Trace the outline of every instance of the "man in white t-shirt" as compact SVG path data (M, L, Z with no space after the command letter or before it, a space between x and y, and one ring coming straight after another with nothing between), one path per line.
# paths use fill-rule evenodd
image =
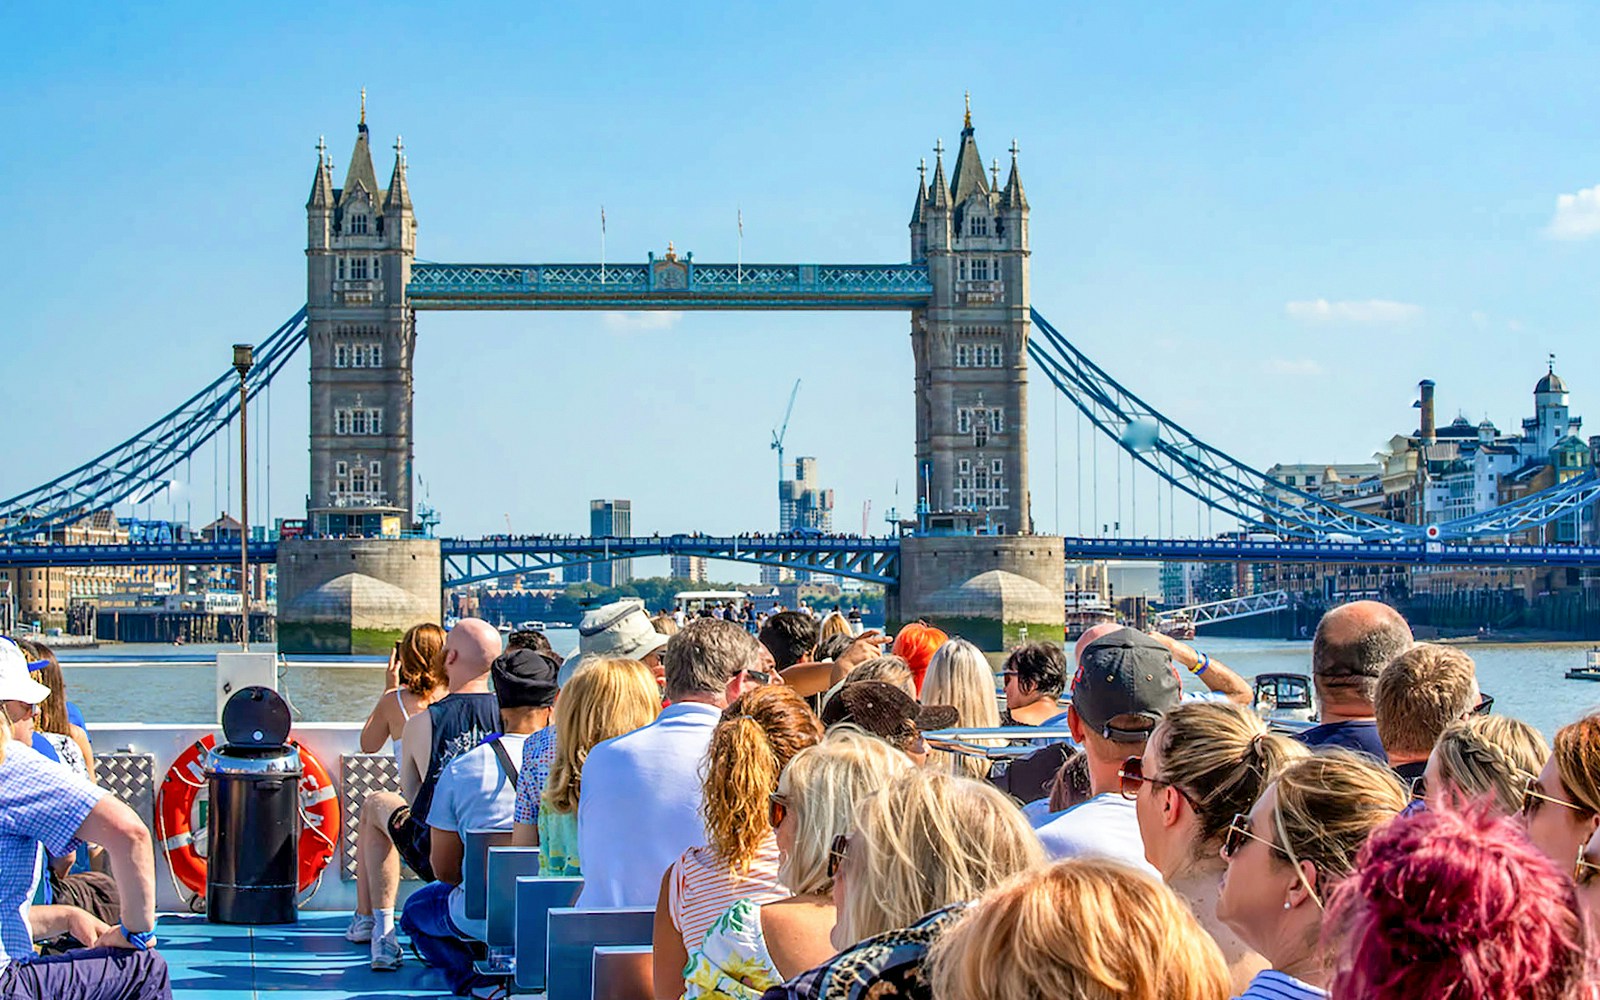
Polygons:
M465 939L483 940L485 920L466 918L461 868L464 854L463 833L476 829L512 829L518 766L526 737L548 726L557 691L558 664L539 650L511 648L492 663L491 674L504 731L454 759L439 776L426 821L431 829L430 863L438 881L423 886L408 898L399 924L424 958L442 972L454 993L460 995L494 986L495 982L474 973L472 948Z
M1042 817L1036 830L1048 854L1054 859L1082 856L1099 856L1123 862L1160 877L1145 858L1133 801L1121 796L1119 772L1124 759L1142 754L1149 735L1162 716L1181 702L1182 683L1166 646L1140 631L1124 628L1094 640L1083 651L1073 683L1067 722L1074 739L1085 748L1093 798L1067 810Z
M595 745L584 762L578 812L578 843L585 885L577 905L588 908L654 906L664 871L689 848L706 843L702 806L701 765L723 708L742 694L774 679L761 670L758 640L739 625L710 617L693 620L664 647L665 693L670 704L650 725Z

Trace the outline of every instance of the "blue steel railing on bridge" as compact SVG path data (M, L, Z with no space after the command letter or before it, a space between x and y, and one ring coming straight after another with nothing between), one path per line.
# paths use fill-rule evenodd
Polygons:
M1138 561L1210 562L1337 563L1482 566L1531 565L1600 566L1600 545L1516 545L1399 541L1343 542L1288 540L1165 539L1127 538L1065 538L1065 554L1069 560L1120 559Z
M686 257L639 264L486 264L414 263L407 289L408 302L416 308L574 308L608 307L646 309L812 308L903 309L925 305L933 291L926 264L699 264Z

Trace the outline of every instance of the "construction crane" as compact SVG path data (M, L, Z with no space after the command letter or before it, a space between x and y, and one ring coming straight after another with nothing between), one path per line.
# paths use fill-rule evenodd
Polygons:
M790 418L801 383L801 379L797 379L791 392L781 426L773 430L770 448L777 451L780 489L785 475L784 454L784 442Z

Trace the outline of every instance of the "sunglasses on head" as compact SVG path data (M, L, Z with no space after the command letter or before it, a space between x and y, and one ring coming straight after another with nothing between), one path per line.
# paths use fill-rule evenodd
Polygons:
M1254 840L1262 843L1285 860L1288 860L1288 854L1283 848L1269 840L1253 833L1252 828L1252 820L1248 814L1240 813L1235 815L1230 825L1224 834L1221 850L1224 858L1231 859L1245 844L1245 840Z
M1586 815L1591 811L1583 806L1564 799L1546 794L1540 785L1537 778L1529 778L1524 793L1521 809L1522 815L1531 817L1536 814L1544 802L1550 802Z
M826 872L829 879L836 878L847 854L850 840L849 834L841 834L834 837L830 846L827 862Z
M1136 800L1140 786L1147 782L1153 786L1164 786L1173 788L1187 801L1194 804L1188 793L1172 782L1144 772L1142 759L1139 755L1126 758L1118 772L1120 780L1120 792L1123 797L1130 800Z

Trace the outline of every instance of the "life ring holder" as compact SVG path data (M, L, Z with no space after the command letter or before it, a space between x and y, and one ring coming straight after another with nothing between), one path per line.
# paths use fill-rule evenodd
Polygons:
M197 913L206 888L207 862L195 849L191 817L194 803L207 784L203 764L204 756L216 745L215 735L208 734L185 749L170 766L159 788L155 808L158 844L165 855L176 889L179 883L190 891L189 908ZM303 772L299 787L299 804L302 826L297 852L297 888L302 893L311 890L300 902L312 897L336 848L340 825L340 813L337 792L325 767L308 748L291 739L290 744L300 752Z

